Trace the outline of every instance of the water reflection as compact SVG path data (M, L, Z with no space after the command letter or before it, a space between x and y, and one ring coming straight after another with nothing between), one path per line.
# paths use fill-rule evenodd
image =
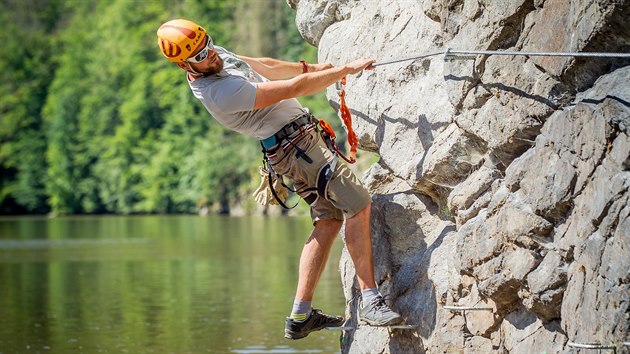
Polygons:
M93 217L48 219L0 219L0 353L56 352L61 353L283 353L287 352L320 353L338 352L338 333L318 332L301 341L288 342L283 339L284 317L290 309L295 288L299 253L310 227L309 218L269 218L255 217L235 218L213 217L208 218L151 216L147 217ZM315 305L341 315L344 305L337 265L342 243L337 242L315 299Z

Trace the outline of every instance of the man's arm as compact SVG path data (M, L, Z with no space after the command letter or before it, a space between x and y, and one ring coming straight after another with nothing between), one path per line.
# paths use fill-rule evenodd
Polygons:
M300 75L288 80L271 81L257 84L256 95L254 109L262 108L276 103L282 100L314 94L325 89L345 76L349 74L355 74L365 69L369 69L374 60L365 58L357 60L342 66L330 68L316 72Z
M270 80L280 80L292 78L303 73L303 67L301 63L289 62L271 58L254 58L238 55L236 56L248 64L257 72ZM316 72L334 67L329 63L324 64L308 64L308 72Z

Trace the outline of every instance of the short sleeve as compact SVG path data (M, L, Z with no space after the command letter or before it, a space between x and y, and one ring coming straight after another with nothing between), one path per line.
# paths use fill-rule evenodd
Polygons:
M254 109L256 94L256 85L238 76L232 76L225 79L221 83L216 89L213 99L216 106L222 111L226 113L232 113L246 111L250 111Z

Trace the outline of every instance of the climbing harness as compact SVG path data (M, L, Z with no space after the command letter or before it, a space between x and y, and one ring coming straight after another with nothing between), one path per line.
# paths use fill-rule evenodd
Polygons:
M286 209L291 209L296 207L299 201L291 207L286 206L283 200L274 187L280 183L286 190L296 193L302 193L310 191L316 191L303 198L309 205L314 203L320 197L328 200L328 187L335 170L339 155L350 164L356 163L358 140L352 126L352 116L345 100L346 92L345 93L346 77L343 77L336 85L338 95L340 99L340 116L347 130L348 142L350 146L349 157L345 156L340 150L335 141L336 135L330 124L320 118L314 126L319 132L333 156L332 160L328 163L323 165L318 172L315 188L309 188L300 191L294 190L286 185L281 176L277 175L268 160L268 155L273 157L273 150L282 143L284 148L291 146L296 149L296 157L304 159L309 164L313 162L311 158L295 144L295 140L303 136L304 130L293 140L286 139L309 123L315 121L310 113L306 114L284 127L280 131L268 138L261 140L263 156L263 167L260 171L264 179L254 195L255 199L262 205L273 203L279 205ZM265 192L269 189L274 198L275 202L271 200ZM264 181L266 172L268 181Z
M630 53L626 53L612 52L608 53L604 52L538 52L516 51L479 50L459 50L447 48L445 50L422 53L414 56L386 61L371 64L374 67L392 64L411 60L420 59L443 54L445 60L450 59L470 59L470 56L485 55L527 56L541 56L564 57L589 57L612 58L630 58Z
M311 192L303 198L309 205L314 203L320 197L328 200L328 187L335 171L338 160L339 150L334 142L335 133L328 123L322 120L316 120L310 113L306 113L287 125L274 135L261 141L263 156L263 166L261 170L262 181L260 186L252 196L262 205L275 204L279 205L286 209L291 209L296 207L299 202L289 208L284 202L289 192L302 193ZM268 159L275 157L276 151L281 145L285 153L281 160L287 157L295 149L295 157L303 159L306 163L310 164L314 161L296 144L301 140L312 130L317 130L333 155L331 161L325 164L319 169L315 187L299 190L295 190L285 184L282 176L278 175ZM277 191L281 186L285 188L281 192ZM348 160L344 155L344 159Z

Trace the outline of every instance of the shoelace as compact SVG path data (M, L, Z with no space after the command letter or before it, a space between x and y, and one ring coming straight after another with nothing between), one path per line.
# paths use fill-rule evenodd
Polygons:
M335 316L330 316L323 313L319 310L314 310L314 313L318 314L320 316L317 316L316 321L315 321L317 325L325 324L338 321L337 317Z
M385 300L381 297L378 297L375 302L372 303L374 304L373 308L375 312L380 309L385 308L386 306Z
M379 296L376 300L372 302L373 305L370 311L370 312L377 313L381 310L384 312L389 313L387 312L392 312L390 308L387 306L385 298L381 296Z

